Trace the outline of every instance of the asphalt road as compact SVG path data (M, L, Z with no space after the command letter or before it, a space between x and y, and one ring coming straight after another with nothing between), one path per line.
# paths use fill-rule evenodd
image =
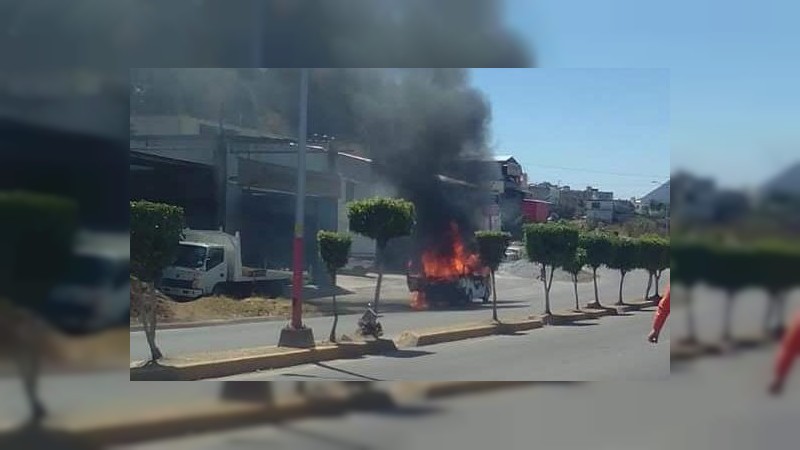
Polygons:
M669 348L669 330L665 331L658 346L644 340L652 322L652 310L635 312L628 316L608 317L567 326L548 327L514 336L494 336L402 350L386 354L353 360L339 360L234 376L226 379L235 381L320 380L388 380L411 381L415 380L582 381L617 380L654 380L668 378L670 371Z
M254 323L223 325L195 328L162 330L157 333L157 341L164 354L174 356L182 354L224 350L271 345L276 345L282 328L287 324L284 320ZM407 330L486 320L491 319L491 305L481 305L477 302L473 308L468 310L446 310L415 312L383 312L382 322L387 338L392 338ZM499 316L508 318L523 317L543 312L544 296L541 284L533 279L510 276L497 277ZM566 310L574 307L573 285L569 282L554 282L551 292L551 307L555 310ZM609 304L615 302L618 294L619 272L602 270L598 282L602 302ZM642 270L627 274L623 293L626 300L642 299L648 276ZM144 360L149 354L143 332L131 332L130 345L130 360ZM313 328L317 341L328 337L332 321L331 317L311 317L304 320L304 324ZM408 294L404 277L392 276L385 280L386 290L396 296L402 295L402 301L406 301ZM355 331L360 314L340 316L338 333L351 334ZM579 283L579 296L583 305L594 298L592 283ZM668 275L663 278L668 281Z
M716 450L796 450L800 441L800 428L796 425L800 412L800 377L796 377L783 398L770 398L765 394L765 385L774 349L767 348L732 356L698 361L672 375L669 380L656 383L616 382L572 384L543 383L525 387L416 403L395 410L354 413L336 417L310 419L281 424L260 426L227 432L184 437L122 448L131 450L278 449L441 449L503 448L514 449L546 448L551 450L585 448L601 450L662 450L693 449Z

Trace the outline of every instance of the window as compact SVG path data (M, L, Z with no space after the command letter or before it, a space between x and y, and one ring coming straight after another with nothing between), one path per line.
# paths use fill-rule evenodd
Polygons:
M210 248L208 253L208 257L207 270L209 270L217 266L223 262L224 256L224 252L222 248Z
M198 269L202 268L206 257L206 247L187 244L179 244L175 265L175 266L180 267L194 269Z
M591 209L600 209L600 202L592 202L591 205Z

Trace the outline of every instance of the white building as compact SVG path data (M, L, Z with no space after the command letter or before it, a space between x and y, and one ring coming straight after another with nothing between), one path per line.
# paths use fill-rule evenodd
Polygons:
M601 191L595 188L590 188L587 193L587 198L585 202L587 220L591 222L597 222L612 223L614 218L614 205L613 192Z

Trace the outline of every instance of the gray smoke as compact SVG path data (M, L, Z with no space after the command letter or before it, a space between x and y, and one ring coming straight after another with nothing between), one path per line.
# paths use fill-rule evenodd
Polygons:
M478 225L476 219L490 198L481 188L494 174L487 172L492 165L468 164L467 161L487 161L490 155L486 142L487 130L490 120L490 106L480 92L470 86L464 69L432 69L405 71L395 76L378 91L368 91L354 97L353 111L361 128L361 138L367 145L378 171L396 186L400 195L414 202L417 215L416 244L426 249L437 248L439 253L447 254L452 248L446 237L455 223L464 235L470 235ZM448 177L455 181L447 181L441 177Z
M7 67L88 67L108 73L123 71L130 67L524 67L534 64L528 49L502 22L502 3L496 0L267 0L180 0L167 2L151 0L41 0L11 0L0 3L0 49Z
M417 243L427 248L440 244L455 222L461 232L468 236L478 225L475 221L490 197L478 187L497 174L487 172L494 166L475 162L487 160L491 154L487 146L487 129L491 116L489 104L480 92L471 86L467 69L313 69L310 77L308 119L308 133L335 136L338 142L356 143L364 155L373 159L375 171L403 197L413 201L417 210ZM132 71L132 113L189 114L215 120L222 111L227 121L246 126L264 127L293 136L297 127L297 100L299 73L296 69L145 69ZM449 242L444 242L442 253L450 249ZM443 181L443 176L456 181Z

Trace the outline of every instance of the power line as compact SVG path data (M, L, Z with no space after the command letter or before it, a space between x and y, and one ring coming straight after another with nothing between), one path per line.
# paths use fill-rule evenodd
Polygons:
M538 164L534 164L531 166L538 168L546 168L564 170L585 172L592 173L613 175L620 176L638 177L643 178L656 179L661 180L669 178L669 176L646 174L639 174L620 172L603 171L590 169L574 168L559 166L555 166Z

